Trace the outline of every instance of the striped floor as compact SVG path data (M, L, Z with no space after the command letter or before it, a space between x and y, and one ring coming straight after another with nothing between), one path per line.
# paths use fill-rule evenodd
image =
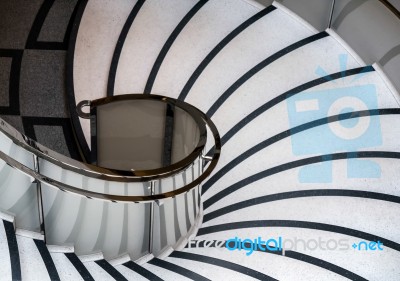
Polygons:
M179 0L117 1L79 1L74 27L71 32L68 67L70 99L76 101L130 93L160 94L183 100L196 106L212 118L219 130L223 144L220 162L203 186L204 217L202 225L193 241L184 248L176 249L168 256L133 262L127 257L106 262L101 253L86 257L74 255L73 248L45 247L43 241L13 228L12 219L4 215L0 236L0 254L1 264L0 273L8 279L41 280L240 280L400 280L400 228L398 224L400 213L400 190L396 181L400 155L399 95L392 91L378 65L366 65L332 30L318 31L276 2L271 6L265 7L252 0L185 1ZM252 250L250 241L243 245L248 249L230 250L227 241L236 237L240 239L282 239L284 249ZM76 135L82 144L89 140L89 123L81 122L71 111L71 118L83 127Z

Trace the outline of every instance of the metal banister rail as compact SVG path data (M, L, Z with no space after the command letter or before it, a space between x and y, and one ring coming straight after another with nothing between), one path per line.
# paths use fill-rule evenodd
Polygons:
M86 176L103 180L123 182L144 182L167 177L183 170L191 164L191 161L181 161L172 165L167 169L163 168L145 171L125 171L105 168L90 164L81 162L67 157L49 149L43 146L31 139L23 135L3 120L0 120L0 131L13 140L13 142L19 146L24 148L39 157L67 170L73 171ZM218 131L212 121L203 113L195 107L174 99L155 95L147 96L146 94L145 98L159 99L165 100L171 103L179 106L190 112L194 112L201 117L203 121L210 129L215 127L215 131L211 130L215 141L215 146L220 148L215 151L220 153L221 149ZM194 160L197 156L201 155L202 149L196 149L189 159ZM132 96L130 95L123 95L117 96L112 100L130 99L122 96ZM112 98L104 98L104 103L108 101ZM219 159L216 155L215 160Z
M75 246L75 252L81 256L101 250L106 258L115 258L127 252L134 259L139 258L146 254L158 254L166 247L174 247L198 229L202 219L201 184L210 174L217 165L221 151L221 141L216 126L206 115L196 108L188 105L189 110L197 114L197 122L202 122L203 136L207 136L207 127L215 139L208 144L214 146L212 157L204 157L206 139L199 137L196 149L171 169L159 175L153 173L158 170L126 172L107 169L73 160L49 149L22 134L0 118L0 160L4 161L3 166L16 172L17 177L27 179L25 189L32 189L32 192L23 193L20 198L37 202L30 207L30 212L38 215L37 217L31 216L32 222L28 230L41 232L46 242L53 245L63 245L72 241ZM134 242L124 244L121 238L133 234L136 238ZM14 188L9 190L15 197L20 196L18 186L11 183ZM113 241L110 245L102 244L102 237L107 237ZM181 208L177 215L172 211L175 205ZM24 212L19 209L13 211L17 217ZM161 231L163 225L174 225L174 228L167 227ZM135 228L127 227L135 221ZM145 203L143 204L117 204L119 203ZM170 99L154 95L154 99L161 98ZM174 232L179 225L179 233ZM25 229L25 225L16 226ZM86 223L78 224L83 219ZM96 243L86 243L91 241Z
M173 198L190 190L198 185L210 174L217 164L221 150L217 145L209 165L202 175L192 182L176 190L164 193L146 196L127 196L107 194L95 192L74 187L61 182L54 180L39 173L22 164L8 155L1 151L0 152L0 158L10 166L35 179L46 184L62 191L85 197L91 199L99 199L114 202L133 202L142 203L155 201L159 201L164 199ZM219 135L217 138L219 140L217 143L220 145Z
M208 126L213 135L215 148L212 158L207 159L209 165L198 178L186 185L175 190L158 194L138 196L129 196L109 194L91 191L69 185L45 175L41 174L39 169L35 170L30 168L14 159L0 150L0 158L9 165L40 182L44 183L62 191L67 192L88 198L99 199L114 202L146 202L159 201L164 199L171 198L189 191L200 184L204 179L208 177L217 164L221 153L221 142L219 134L215 125L207 116L195 107L190 106L190 110L201 116L202 121ZM134 171L131 175L127 175L121 171L111 170L80 162L57 153L39 144L23 135L4 121L0 119L0 131L13 141L17 145L25 149L40 159L44 159L64 169L86 176L106 181L127 182L151 182L152 180L164 178L182 171L192 164L186 162L184 166L158 176L153 175L149 176L139 170L138 176ZM197 152L198 158L202 158L202 150ZM160 98L160 96L155 96L155 98Z
M112 172L123 175L127 175L133 181L143 181L154 180L167 177L180 171L191 165L196 158L201 155L207 140L207 133L206 126L207 122L202 115L200 110L182 101L167 97L158 95L131 94L121 95L102 98L90 101L86 100L81 101L77 106L77 114L82 118L88 119L97 115L94 113L87 114L82 111L82 107L87 106L93 107L96 112L95 108L112 103L117 102L142 101L142 100L149 101L156 101L174 106L184 110L195 120L200 131L200 137L197 145L192 152L183 159L176 163L170 164L166 167L158 168L150 170L133 170L125 171L110 169ZM90 126L96 127L95 121L91 120L92 125Z

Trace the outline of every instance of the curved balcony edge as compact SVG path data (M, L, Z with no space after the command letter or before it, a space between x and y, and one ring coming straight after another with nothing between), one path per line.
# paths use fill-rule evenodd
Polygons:
M213 135L214 141L214 152L212 158L207 158L200 156L201 161L209 161L209 165L200 176L190 183L178 189L158 194L143 196L129 196L108 194L86 190L69 185L42 174L16 160L2 151L0 151L0 158L10 166L39 181L47 184L59 190L90 198L114 202L147 202L158 201L176 196L189 191L193 188L201 184L204 179L208 177L217 165L221 151L221 140L219 134L215 125L205 114L198 110L204 122L206 123ZM23 135L10 126L5 121L0 120L0 131L10 138L14 143L27 150L34 155L49 161L56 165L62 163L62 165L57 165L65 169L71 170L80 174L85 175L85 173L80 173L81 169L71 164L78 163L83 164L81 162L68 158L48 149ZM120 181L122 177L124 180L130 182L128 177L118 175L107 174L106 179L110 181ZM55 158L55 156L61 156L60 158L69 160L68 164ZM140 181L147 181L151 183L152 179L145 178ZM187 166L192 165L189 162ZM100 179L105 180L102 176Z

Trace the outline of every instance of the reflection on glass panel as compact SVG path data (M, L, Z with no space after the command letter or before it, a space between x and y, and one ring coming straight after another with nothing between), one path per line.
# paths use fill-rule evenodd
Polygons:
M200 137L200 132L197 124L193 118L189 114L183 110L179 108L175 107L175 112L173 136L172 155L172 163L175 163L183 159L191 153L196 147Z
M107 168L122 170L150 170L165 167L178 162L191 154L198 144L200 137L200 130L197 123L190 114L180 108L170 104L153 100L129 100L115 102L97 106L93 124L96 124L96 134L92 141L97 165Z
M138 100L132 101L125 101L110 103L97 107L97 164L103 167L124 170L146 170L160 168L162 165L162 153L164 132L165 116L165 104L156 101Z

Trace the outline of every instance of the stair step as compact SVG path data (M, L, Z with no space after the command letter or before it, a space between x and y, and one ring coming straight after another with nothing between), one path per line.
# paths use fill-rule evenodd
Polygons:
M56 267L61 280L78 280L76 281L84 280L79 272L63 252L50 252L51 256Z
M115 80L115 87L114 91L115 95L135 93L143 93L154 63L168 38L182 19L190 10L195 5L197 1L193 0L171 0L167 1L159 0L151 0L144 3L131 26L119 58Z
M128 280L149 280L147 277L145 277L137 272L133 270L132 270L124 265L121 264L114 267ZM153 279L149 279L151 280Z
M317 229L311 225L307 228L300 227L308 223L313 224L311 219L304 223L293 221L290 227L280 225L278 221L269 226L262 227L262 221L257 228L254 223L247 226L244 221L241 228L225 230L206 234L201 234L195 239L202 240L226 240L237 237L241 239L249 238L253 240L260 237L264 240L281 237L285 244L285 257L263 252L253 252L250 256L246 256L246 252L237 250L231 251L210 248L190 249L183 250L229 260L237 263L244 262L251 262L255 259L264 263L270 260L271 268L276 268L275 272L280 274L287 274L288 278L292 275L289 269L293 267L293 274L300 274L303 270L312 273L315 265L322 269L315 272L327 276L330 271L354 280L358 279L347 274L350 272L363 277L367 280L380 280L384 275L386 280L395 280L398 273L395 269L400 257L399 252L383 245L383 251L375 251L357 250L352 247L353 243L376 240L371 238L365 239L357 237L356 231L352 231L347 234L340 233L333 227L322 227ZM273 264L285 264L284 269ZM357 230L356 226L350 228ZM304 246L306 242L310 246ZM317 281L320 275L316 275ZM327 246L329 240L329 250ZM247 221L252 219L248 217ZM323 269L326 269L325 275ZM170 257L165 260L169 261Z
M219 1L208 1L192 18L181 32L169 50L159 70L153 87L152 92L177 98L186 83L199 64L216 45L237 26L258 12L261 9L250 5L243 1L237 1L233 2L224 0Z
M116 280L120 280L122 281L127 280L122 274L121 272L120 272L113 266L105 260L100 260L96 261L96 264L102 268L104 270Z
M110 67L115 47L119 38L120 33L130 12L137 1L124 0L118 1L113 1L102 0L98 1L88 1L80 23L75 47L73 72L74 74L74 89L77 103L83 100L91 100L106 96L107 90L107 84ZM89 132L90 125L89 120L80 119L87 142L90 144L90 135L84 132Z
M99 265L98 265L96 261L89 261L87 262L83 262L83 263L86 268L90 273L94 280L115 280L112 276ZM123 275L119 275L120 277Z
M244 74L258 64L270 56L290 45L314 34L301 24L279 9L275 9L250 24L243 27L238 27L240 32L222 49L218 53L214 58L208 57L201 63L208 63L207 67L203 70L190 90L186 99L189 103L194 104L200 109L206 112L215 101ZM224 128L217 127L220 132L224 132Z
M150 280L159 281L160 281L163 279L161 278L152 272L132 261L130 261L126 263L125 262L124 266L146 278Z
M250 268L259 272L261 272L278 280L298 281L301 274L301 280L339 280L347 280L347 278L326 269L322 267L318 267L304 261L298 260L283 256L270 253L258 252L254 252L250 255L248 257L244 251L230 251L226 249L206 248L194 248L190 249L186 249L182 252L200 255L207 257L214 258L227 261ZM166 261L179 265L184 260L171 257L166 259ZM215 266L207 264L201 265L210 269ZM184 261L189 264L190 260ZM197 263L196 261L192 261L193 263ZM280 265L285 264L285 266Z
M20 258L21 268L22 280L50 280L49 273L45 263L41 254L34 240L34 239L23 236L17 235L16 237L17 239Z
M338 160L333 162L335 186L331 182L314 184L300 183L298 177L302 167L290 169L246 184L242 187L234 192L229 192L222 198L218 201L214 203L205 210L205 218L207 218L207 214L219 209L236 203L254 198L265 196L271 196L275 194L280 194L290 192L296 192L307 191L316 189L325 190L337 189L342 190L342 189L358 191L375 192L396 196L400 196L397 186L392 184L392 180L400 168L400 162L396 159L378 159L376 158L372 160L379 165L382 171L382 175L379 179L373 178L360 180L358 179L347 178L347 160ZM219 188L221 185L227 188L235 182L226 184L224 179L223 182L217 182L213 188Z
M81 276L83 280L88 281L94 281L94 278L85 266L81 261L78 256L77 256L73 253L65 253L64 255L66 256Z
M196 273L178 265L168 262L162 259L155 258L145 265L148 270L152 272L158 273L158 275L163 277L163 279L168 280L194 280L203 281L210 280L203 276Z

